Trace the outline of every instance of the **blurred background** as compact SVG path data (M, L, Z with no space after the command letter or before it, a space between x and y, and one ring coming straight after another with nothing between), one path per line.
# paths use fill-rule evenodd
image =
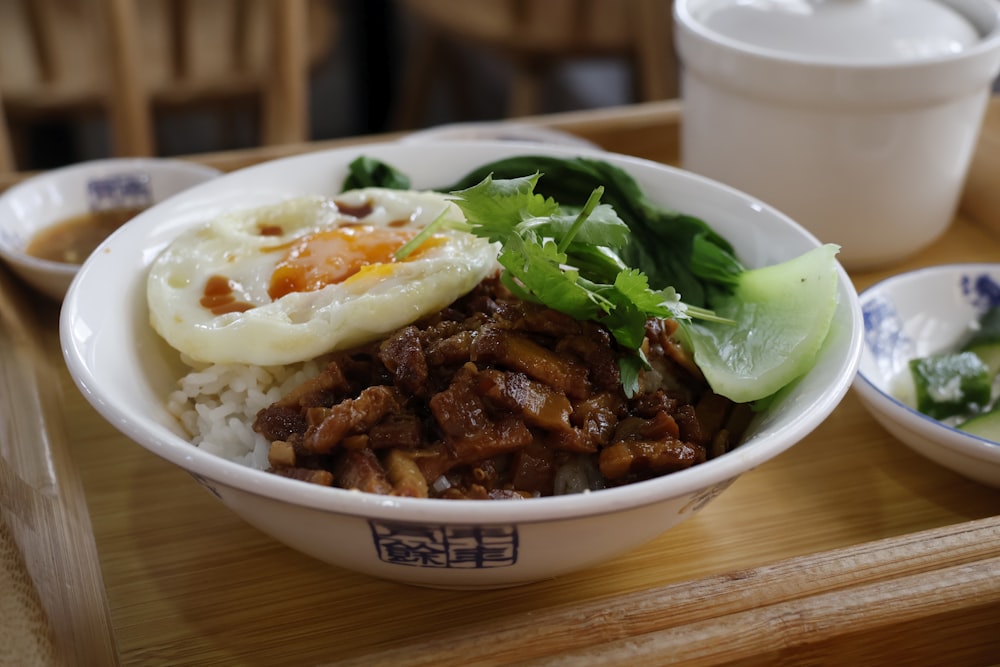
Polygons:
M36 170L117 154L182 155L421 128L452 122L493 120L675 97L677 90L668 0L247 0L0 0L0 120L7 132L0 139L0 153L6 152L6 170Z

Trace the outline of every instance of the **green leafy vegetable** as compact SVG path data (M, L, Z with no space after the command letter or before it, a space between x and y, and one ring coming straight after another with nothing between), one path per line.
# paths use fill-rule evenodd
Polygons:
M560 158L536 155L525 155L498 160L478 167L453 184L436 187L441 192L465 190L481 182L488 176L498 180L513 179L538 172L546 176L538 183L536 193L557 202L566 209L583 207L598 186L604 189L602 200L627 227L631 238L620 249L621 259L629 266L642 267L654 289L672 287L680 293L686 303L696 306L709 306L713 294L730 292L744 268L735 257L731 245L700 219L662 208L651 202L633 177L620 168L605 161L585 158ZM376 160L358 158L351 166L351 173L343 189L365 185L394 188L404 177L397 169Z
M628 266L642 267L654 289L672 287L680 293L686 303L697 306L709 306L713 294L729 292L744 268L734 256L732 246L699 218L664 209L651 202L633 177L620 168L605 161L585 158L559 158L535 155L525 155L494 161L472 171L457 182L440 190L449 191L467 188L489 175L497 179L513 178L535 172L544 174L536 192L559 202L564 207L583 206L596 187L604 187L603 202L612 208L629 229L631 238L619 253Z
M638 369L649 365L640 353L648 317L688 318L691 313L673 288L651 290L646 276L640 270L628 267L613 253L630 239L628 228L610 207L599 203L604 188L597 186L579 211L566 212L558 203L535 192L540 174L509 179L495 179L487 175L479 184L452 193L451 197L462 210L466 219L466 231L500 244L498 260L503 268L502 280L519 297L541 303L582 320L595 320L606 326L616 340L628 353L622 360L625 392L630 395L638 391ZM396 256L405 257L419 242L408 244ZM701 317L712 317L705 309L694 309L694 314ZM443 223L444 217L439 217L424 233Z
M365 156L360 156L350 163L348 174L342 186L343 190L357 189L369 187L380 187L392 189L405 190L411 188L411 182L408 176L391 166L381 161Z
M648 365L639 350L647 317L673 317L680 322L679 336L691 351L714 391L738 402L764 402L810 369L829 330L837 304L837 246L826 245L781 265L747 271L735 256L732 246L700 219L656 206L627 172L602 160L525 155L485 164L440 191L451 192L468 219L468 230L502 244L498 259L504 268L503 281L514 293L582 319L594 319L607 326L622 347L632 351L619 360L626 392L637 388L640 370ZM375 186L389 187L400 178L392 167L373 161L362 166ZM411 252L433 229L429 228L401 250Z

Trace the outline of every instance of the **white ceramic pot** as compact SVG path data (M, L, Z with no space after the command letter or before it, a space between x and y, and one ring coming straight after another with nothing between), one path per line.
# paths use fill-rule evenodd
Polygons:
M734 2L730 0L676 0L675 5L676 44L683 64L682 87L683 103L682 166L737 187L772 204L804 225L823 241L842 244L841 262L848 268L872 268L903 259L932 243L945 231L953 219L992 84L1000 68L1000 9L994 0L807 0L795 2Z

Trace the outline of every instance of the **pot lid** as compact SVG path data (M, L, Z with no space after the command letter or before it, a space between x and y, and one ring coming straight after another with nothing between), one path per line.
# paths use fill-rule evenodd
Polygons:
M711 31L749 46L812 59L863 62L907 61L951 55L966 50L982 38L970 20L947 4L936 0L707 0L699 3L689 2L689 10L693 18Z

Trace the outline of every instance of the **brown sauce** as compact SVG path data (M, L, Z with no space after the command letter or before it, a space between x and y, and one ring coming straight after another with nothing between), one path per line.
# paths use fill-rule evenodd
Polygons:
M370 200L358 205L354 205L338 201L335 202L339 212L345 215L360 219L364 218L371 214L375 209Z
M232 284L227 278L217 275L211 275L206 283L200 305L209 310L216 316L236 312L244 312L253 308L252 304L237 300Z
M41 259L71 264L81 264L97 247L108 236L126 222L140 213L144 208L120 208L103 211L95 211L72 217L41 230L32 237L26 249L27 254Z

